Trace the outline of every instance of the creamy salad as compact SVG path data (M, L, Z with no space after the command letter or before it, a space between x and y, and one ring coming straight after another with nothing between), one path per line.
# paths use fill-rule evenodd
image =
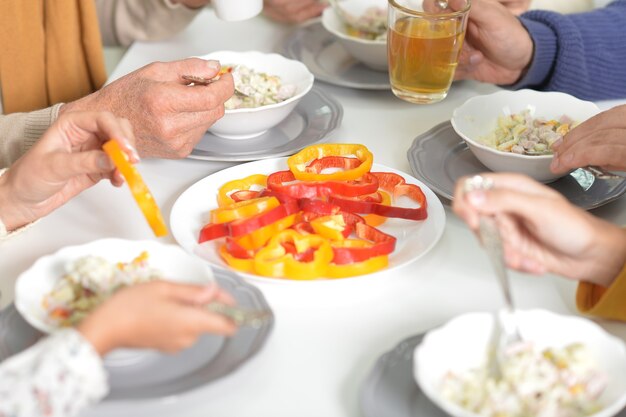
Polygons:
M147 252L143 252L129 263L112 263L103 258L95 256L88 256L82 257L66 265L66 273L56 284L52 291L44 297L43 304L51 323L64 327L76 325L91 311L115 292L123 287L162 278L162 274L157 270L148 266L147 260L148 256Z
M502 379L496 380L490 376L486 366L460 373L451 372L446 375L441 386L441 392L444 398L474 413L488 417L583 417L597 412L602 408L598 400L607 383L607 376L597 368L587 348L581 344L572 344L560 349L547 349L540 352L527 342L521 342L510 346L504 354L501 366L502 370Z
M533 118L528 108L520 113L504 116L498 118L497 128L487 136L480 139L481 143L501 151L530 155L539 155L552 154L552 145L557 141L562 138L573 128L577 125L572 119L567 116L562 116L557 120L550 120L539 118Z
M235 89L235 93L225 104L225 109L254 108L279 103L293 97L296 93L296 86L291 84L282 84L280 77L257 71L243 65L232 66L232 74L234 81Z
M360 17L353 17L354 21L347 24L347 33L351 36L363 39L376 40L387 40L387 9L376 7L369 7Z

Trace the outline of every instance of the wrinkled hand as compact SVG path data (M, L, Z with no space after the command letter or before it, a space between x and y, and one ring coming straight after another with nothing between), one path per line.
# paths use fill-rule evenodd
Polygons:
M514 14L519 15L523 13L529 9L532 0L497 0L502 4Z
M167 352L174 352L192 346L200 335L208 333L230 336L236 332L236 326L228 319L218 314L211 312L204 306L213 300L233 305L234 301L231 296L213 284L202 286L191 284L182 284L163 281L155 281L125 288L116 293L80 323L77 329L94 347L99 354L103 355L116 348L122 347L135 348L152 348Z
M318 16L321 14L327 5L319 0L264 0L264 13L269 17L280 22L295 23L299 23Z
M81 192L104 178L109 178L114 186L123 185L123 180L108 157L101 149L102 144L110 139L116 139L132 161L137 163L138 157L131 144L135 141L132 129L127 120L118 118L109 113L81 112L64 114L52 125L39 141L10 168L0 179L0 217L9 230L13 230L48 214Z
M591 165L599 166L607 170L626 171L626 105L622 105L601 113L582 123L566 135L563 140L553 145L555 151L551 169L554 173L566 173L573 169Z
M465 41L461 52L460 61L455 74L455 79L472 79L484 82L506 85L516 83L530 63L533 57L533 42L529 34L514 14L496 0L472 0ZM466 0L449 0L450 7L456 10L461 10L466 4Z
M150 64L119 79L91 95L63 106L60 111L79 110L106 110L129 119L134 128L137 139L137 148L141 156L151 157L180 158L187 156L209 127L224 115L224 103L234 92L233 80L230 74L223 75L218 81L206 86L187 86L188 82L182 80L181 75L193 75L206 78L214 78L220 70L219 62L191 58L185 60L165 63L159 62Z
M561 194L525 176L514 174L481 174L486 178L491 178L496 186L489 191L478 190L467 193L463 191L465 178L460 179L456 187L453 205L454 210L469 226L476 233L478 229L480 216L486 215L495 217L502 236L506 261L510 268L534 274L550 272L577 280L584 280L608 287L626 263L626 232L618 227L595 217L569 203Z

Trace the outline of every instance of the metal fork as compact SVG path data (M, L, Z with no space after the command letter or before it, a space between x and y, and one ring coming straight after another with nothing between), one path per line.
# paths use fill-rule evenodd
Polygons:
M186 81L196 84L201 85L205 85L203 86L209 85L219 80L219 76L211 79L197 76L189 75L182 75L181 78ZM248 95L239 90L240 89L235 88L235 94L243 98L249 97Z
M494 219L490 217L483 216L480 218L479 229L480 237L483 245L490 259L500 286L505 302L505 308L497 312L494 316L494 328L488 354L488 367L490 375L497 380L502 377L501 365L504 351L509 345L522 341L514 316L514 307L507 270L504 258L504 253L502 241L497 225Z
M233 321L238 327L247 326L256 329L260 328L271 320L273 316L272 312L269 310L255 310L240 308L242 307L233 306L218 302L210 302L206 307L213 312L224 316Z

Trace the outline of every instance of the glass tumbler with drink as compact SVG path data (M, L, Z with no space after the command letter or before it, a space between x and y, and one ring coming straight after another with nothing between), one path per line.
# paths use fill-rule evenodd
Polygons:
M434 0L389 0L388 56L390 81L393 93L399 98L413 103L426 104L438 102L445 98L453 80L465 34L470 6L470 0L464 10L454 11L448 7L442 8L442 2Z

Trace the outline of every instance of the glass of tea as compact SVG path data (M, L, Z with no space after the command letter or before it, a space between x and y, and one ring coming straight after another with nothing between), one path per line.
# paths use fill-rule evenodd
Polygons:
M470 6L470 0L467 1L467 6L462 10L454 11L446 7L446 2L434 0L389 0L388 57L390 81L393 93L399 98L413 103L424 104L434 103L442 100L446 97L453 80L465 34Z

